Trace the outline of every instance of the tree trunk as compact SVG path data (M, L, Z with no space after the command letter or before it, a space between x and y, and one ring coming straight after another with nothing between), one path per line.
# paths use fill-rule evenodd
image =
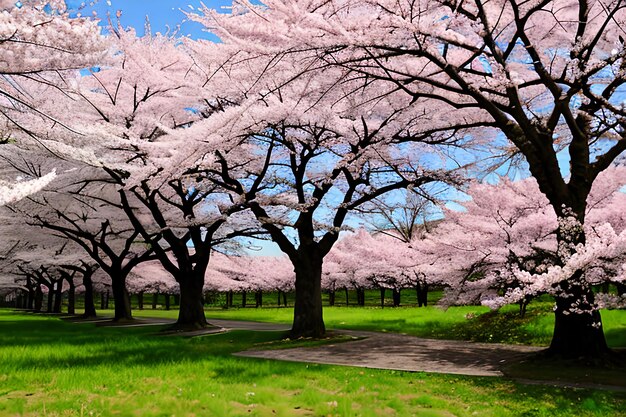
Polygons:
M170 309L170 294L165 294L165 308L168 312Z
M622 283L616 283L617 294L620 296L622 296L626 294L626 284Z
M52 313L53 311L54 291L53 283L51 286L46 285L47 289L48 289L47 294L47 303L46 312L48 313Z
M36 293L35 289L29 286L28 289L28 295L27 304L26 308L29 310L33 310L34 308L34 302L36 297Z
M282 292L283 296L283 304L286 308L288 306L287 301L287 294L286 292Z
M111 280L112 284L111 286L114 300L114 321L121 321L132 320L132 315L130 297L126 285L126 277L121 275Z
M144 293L143 292L139 292L137 295L138 308L139 310L143 310L144 306L144 301L143 297Z
M569 358L598 358L604 356L610 352L604 335L600 313L595 307L593 290L584 281L583 271L579 270L574 272L572 276L559 284L560 292L556 297L555 322L553 337L548 352L552 355ZM573 223L571 217L559 218L559 228L557 232L557 241L560 259L565 259L573 253L576 244L585 243L585 237L583 229L584 213L584 204L581 210L573 210L579 223Z
M85 274L83 277L83 285L85 286L84 307L84 312L83 317L96 317L96 312L94 300L93 283L91 278L91 274Z
M365 306L365 290L362 288L358 288L356 289L357 297L357 304L360 306Z
M594 295L591 289L575 284L562 283L565 295L556 297L555 323L552 341L548 350L549 354L570 358L589 357L601 357L609 352L602 326L600 312L594 309Z
M281 292L280 289L277 293L277 304L279 308L281 304Z
M242 293L242 308L245 308L247 303L247 293L248 292L244 291Z
M43 292L40 284L37 284L35 288L34 309L35 311L40 312L42 308L43 304Z
M346 306L349 306L349 291L347 287L346 286L345 290Z
M323 320L321 282L323 258L315 254L313 250L308 250L304 247L301 255L294 265L296 275L295 284L295 300L293 325L290 333L291 338L310 337L318 338L324 336L325 332L325 326Z
M74 315L75 313L75 286L73 282L74 281L68 281L69 285L68 296L68 314Z
M392 291L393 305L394 307L398 307L400 306L401 298L401 291L397 289L394 288Z
M198 329L207 327L207 323L204 311L203 302L204 270L200 272L184 276L177 279L180 287L180 304L178 320L175 327L183 329Z
M262 292L263 291L259 290L255 292L256 309L257 308L262 307L263 301L263 297Z
M180 295L178 294L174 294L173 297L173 304L177 306L181 305L180 304Z
M329 306L334 306L335 304L335 291L331 290L329 290L328 295L329 302Z
M526 296L524 299L519 302L520 308L520 317L524 317L526 313L528 304L530 303L531 299L531 297Z
M105 302L105 292L100 292L100 305L101 310L103 310L108 307Z
M152 302L152 310L155 310L157 306L158 300L158 295L159 297L158 291L157 293L153 293Z
M62 280L60 280L55 283L54 297L53 312L56 313L61 313L62 305L62 299L63 295L62 288Z
M23 308L23 304L24 304L23 300L24 298L22 293L20 290L16 290L15 293L14 303L14 307L17 309L19 309Z
M385 302L385 288L380 288L380 298L381 308L384 308Z
M424 283L420 284L419 281L416 285L416 291L417 297L418 307L427 306L428 286L428 285Z

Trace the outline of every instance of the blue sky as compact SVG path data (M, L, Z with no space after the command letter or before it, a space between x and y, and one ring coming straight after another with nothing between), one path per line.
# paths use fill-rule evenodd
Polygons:
M149 19L153 34L159 32L164 33L168 32L168 27L173 30L180 26L179 36L188 36L195 38L215 39L215 37L202 30L202 26L195 22L188 21L182 10L189 12L196 12L201 6L201 2L197 0L160 0L156 1L134 0L102 0L94 1L66 0L67 5L73 15L80 13L86 17L96 12L98 17L102 19L103 25L107 25L107 18L109 14L115 23L117 11L121 11L120 22L123 27L135 27L139 35L144 35L144 28L147 15ZM231 0L207 0L203 3L210 8L220 9L231 5ZM230 9L224 9L224 13L228 13Z

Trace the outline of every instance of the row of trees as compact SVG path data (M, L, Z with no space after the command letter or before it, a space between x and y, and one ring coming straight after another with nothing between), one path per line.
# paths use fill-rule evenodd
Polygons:
M625 48L621 32L625 17L624 4L605 0L570 2L555 0L519 4L515 2L400 2L271 0L260 6L243 2L232 16L205 9L203 15L189 15L222 37L222 43L169 38L159 35L138 36L114 26L110 37L98 36L94 22L69 19L58 4L53 14L36 3L1 14L11 29L0 37L11 58L0 67L5 166L7 171L34 178L55 168L57 177L46 191L10 205L11 214L22 216L30 226L47 228L63 247L69 240L79 247L110 277L118 320L131 318L126 279L135 266L156 259L180 287L179 327L206 326L201 297L213 249L245 237L266 235L286 254L295 273L294 337L324 335L321 299L323 268L350 216L383 201L396 200L406 191L428 196L436 184L460 186L468 175L521 161L545 199L520 210L539 219L529 228L539 243L527 244L527 237L500 225L517 221L517 215L484 227L504 230L507 257L499 249L480 254L478 240L467 241L468 235L447 233L419 262L437 273L447 272L426 255L444 259L450 248L464 250L472 265L454 265L446 279L461 295L477 281L504 282L513 289L492 295L493 306L548 292L556 298L556 324L551 353L598 356L608 352L591 284L620 274L600 272L605 259L619 259L623 237L613 223L589 227L590 192L604 171L618 182L619 171L607 171L621 156L626 147L622 93ZM371 269L390 270L384 248L360 247ZM45 242L17 236L7 250ZM409 263L402 270L428 276ZM496 240L485 238L483 244L496 249Z
M418 214L425 211L424 204L403 203L403 208L414 207L406 223L397 222L399 217L389 215L389 207L377 207L379 215L388 214L384 221L378 224L379 232L373 235L364 230L345 235L333 248L325 261L321 284L332 306L338 290L357 291L357 304L363 305L365 289L381 289L381 304L385 303L385 292L391 290L394 305L400 305L400 294L403 289L417 290L418 306L426 305L428 287L434 285L445 289L444 305L483 303L495 308L513 302L519 302L522 314L532 298L549 292L537 286L535 280L523 281L521 274L534 272L546 275L556 264L557 255L556 240L557 219L532 179L514 182L502 177L496 185L473 183L466 189L468 198L457 202L461 207L445 210L445 219L420 224L416 222ZM623 306L626 300L618 298L625 293L624 271L620 269L626 255L616 236L606 235L612 231L622 232L626 225L626 196L619 188L626 173L623 168L613 168L602 175L591 193L588 214L588 233L596 251L614 247L618 251L610 255L596 253L581 265L591 286L613 282L618 289L617 296L603 296L602 305ZM90 264L69 255L66 242L55 254L29 249L15 252L11 258L22 275L19 280L28 290L28 307L40 310L44 292L49 294L47 311L59 311L62 291L68 292L68 312L74 313L75 292L108 291L110 280L94 263ZM245 307L248 293L254 294L257 306L262 305L262 292L277 292L281 295L295 291L293 269L287 257L231 256L214 253L205 278L202 293L241 293ZM141 262L129 272L126 290L143 300L143 294L180 295L180 286L157 260ZM95 310L92 297L86 297L86 315L92 315ZM77 284L73 278L80 272L89 286ZM608 222L613 230L607 230L603 225ZM57 265L55 269L49 259L53 259Z

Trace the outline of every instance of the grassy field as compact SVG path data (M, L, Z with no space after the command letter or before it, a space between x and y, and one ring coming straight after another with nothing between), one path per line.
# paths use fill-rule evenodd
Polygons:
M525 317L520 317L515 306L506 307L497 312L490 312L488 308L479 306L451 307L446 310L431 306L425 308L407 307L390 308L368 307L324 307L324 318L327 328L366 330L403 333L422 337L522 344L545 346L549 344L554 324L554 319L549 302L537 302L530 305ZM206 309L207 318L261 321L280 323L291 323L293 316L293 308L252 308ZM626 310L602 310L602 315L607 341L611 347L626 347ZM136 310L132 313L138 317L165 317L176 319L178 312L174 310Z
M519 316L517 306L508 306L497 312L490 312L488 308L480 306L454 307L444 310L434 305L442 296L441 290L429 291L429 308L416 308L415 292L411 290L402 290L402 307L391 307L389 297L385 308L380 307L380 292L368 289L365 293L365 307L356 307L356 292L348 292L350 305L346 306L345 293L338 290L335 307L328 307L328 294L323 293L324 309L324 318L327 328L382 331L402 333L423 337L546 346L550 343L554 322L552 307L553 303L549 298L536 300L529 305L527 314L523 318ZM293 293L287 293L288 307L277 307L278 293L263 293L263 308L254 308L254 294L248 293L248 307L241 308L241 294L234 293L234 307L225 308L226 294L213 294L210 298L211 303L206 308L207 318L261 321L281 323L291 323L293 316ZM602 317L607 341L611 347L626 347L626 310L602 310ZM156 299L157 309L152 309L153 294L144 294L144 310L137 310L137 297L133 296L133 314L137 317L162 317L174 319L179 315L172 296L171 300L172 310L164 310L165 296L161 294ZM82 301L79 296L77 308L82 308ZM105 310L101 314L111 315L113 311ZM113 308L112 300L109 308Z
M0 309L0 415L13 416L129 416L136 415L159 416L171 415L244 416L448 416L623 416L626 405L626 394L588 390L577 390L518 384L505 379L450 376L434 374L368 370L356 368L288 363L232 357L230 353L280 339L283 335L276 332L235 332L195 338L154 336L159 327L131 328L94 327L90 324L75 324L40 315L17 314Z

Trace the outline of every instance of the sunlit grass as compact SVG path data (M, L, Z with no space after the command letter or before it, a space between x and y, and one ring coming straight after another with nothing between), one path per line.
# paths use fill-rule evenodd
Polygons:
M240 331L196 338L154 336L159 326L140 328L97 328L90 324L74 324L43 316L18 314L0 309L0 415L90 416L129 415L288 416L311 415L360 416L573 416L622 416L626 401L624 394L596 391L520 385L503 379L452 376L282 362L233 357L230 353L282 338L281 332L256 332Z
M497 312L491 312L487 307L475 306L451 307L445 310L435 306L418 308L414 307L381 308L377 307L324 307L324 321L328 329L348 329L403 333L420 337L522 344L545 346L550 342L554 325L554 316L549 302L537 302L530 305L524 318L519 316L517 306L506 307ZM282 307L257 308L206 309L207 319L225 319L258 321L290 324L293 319L293 309ZM626 347L626 310L602 310L602 315L605 332L609 345L613 347ZM136 310L132 313L138 317L158 317L175 319L178 313L174 310Z

